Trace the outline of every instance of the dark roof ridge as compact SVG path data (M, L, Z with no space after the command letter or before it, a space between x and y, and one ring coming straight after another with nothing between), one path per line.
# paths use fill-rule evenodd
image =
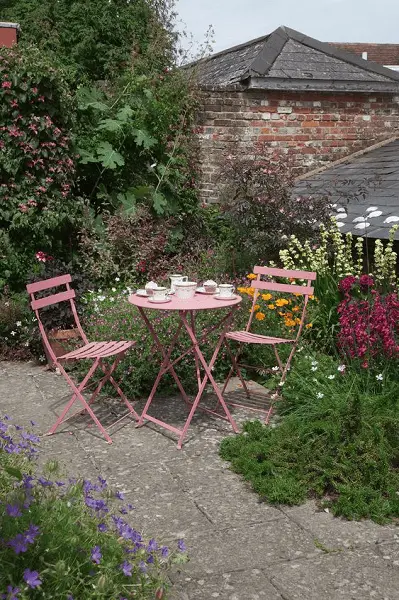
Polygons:
M367 61L360 57L347 51L341 50L331 45L331 43L323 42L294 30L284 26L282 28L290 38L295 40L307 46L309 46L332 57L354 65L359 67L366 71L374 72L397 81L399 81L399 73L389 69L377 63L371 61Z

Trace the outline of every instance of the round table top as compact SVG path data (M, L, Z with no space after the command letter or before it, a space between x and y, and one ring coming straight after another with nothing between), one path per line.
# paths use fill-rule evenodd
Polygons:
M161 310L189 311L196 310L210 310L233 306L239 304L242 300L241 296L236 295L232 298L224 300L218 299L211 295L196 293L193 298L186 300L179 299L174 295L170 296L171 300L169 302L159 303L150 302L147 297L138 296L135 294L130 295L128 299L129 303L141 308Z

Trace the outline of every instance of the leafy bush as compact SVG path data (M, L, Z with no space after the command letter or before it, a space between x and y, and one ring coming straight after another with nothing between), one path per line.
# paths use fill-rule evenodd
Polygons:
M399 383L394 367L377 374L367 371L360 375L325 355L305 355L299 352L284 386L284 397L279 404L282 420L271 426L264 426L258 421L245 423L243 435L223 440L221 447L221 456L230 461L233 470L243 475L265 501L280 504L300 504L310 497L316 497L335 514L351 519L371 518L379 523L399 516L399 469L398 401Z
M169 1L135 0L136 2L92 0L88 3L84 0L61 0L55 3L51 0L2 0L2 17L6 20L20 23L22 28L20 44L28 42L37 44L42 52L51 56L68 68L80 79L99 80L115 78L135 58L146 56L145 66L162 67L169 63L173 55L173 43L174 37L170 31L171 7Z
M231 231L229 243L231 248L235 248L236 255L235 259L238 269L248 269L248 265L261 264L278 258L278 251L286 245L290 236L294 235L303 241L308 240L311 245L318 237L317 224L328 220L330 207L325 198L295 197L292 192L293 179L286 161L272 162L263 159L264 153L262 147L251 150L246 149L246 156L228 156L221 170L223 182L221 193L221 199L225 218Z
M100 477L96 483L71 479L64 481L58 479L57 465L50 461L42 474L31 460L37 453L38 437L18 425L12 426L9 416L0 421L0 488L3 501L0 507L0 524L2 535L0 550L0 591L6 599L48 598L65 599L82 598L93 599L108 598L114 600L133 598L143 599L166 598L164 574L172 562L184 562L186 557L158 544L154 539L146 541L138 530L128 524L132 517L121 517L129 514L133 507L125 504L123 493L110 491L106 481ZM186 550L181 540L178 545L180 551Z
M61 71L36 49L24 48L2 49L0 60L0 118L2 125L0 129L0 229L0 286L8 283L15 288L22 287L26 280L26 274L33 267L36 252L44 252L65 258L73 249L77 223L80 219L82 202L72 195L75 173L75 164L70 131L73 120L73 104L67 83Z

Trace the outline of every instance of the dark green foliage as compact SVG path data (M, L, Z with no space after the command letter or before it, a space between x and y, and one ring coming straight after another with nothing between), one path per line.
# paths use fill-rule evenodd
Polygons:
M398 410L399 382L394 370L381 374L384 380L377 379L375 374L365 372L362 377L355 373L340 372L335 361L325 356L316 361L310 356L297 359L284 388L284 398L281 402L280 413L284 418L275 426L264 426L258 421L246 423L243 435L223 440L221 448L222 457L231 461L232 468L243 475L264 500L274 503L299 504L309 497L317 497L336 514L351 519L370 518L380 523L399 515L399 497L397 493L399 482L399 423Z
M142 60L143 69L149 67L160 69L168 65L173 57L173 35L170 27L171 7L169 2L154 2L150 0L135 0L131 2L124 0L2 0L2 19L20 23L22 30L21 43L34 43L47 54L52 55L80 79L91 80L115 79L134 59Z

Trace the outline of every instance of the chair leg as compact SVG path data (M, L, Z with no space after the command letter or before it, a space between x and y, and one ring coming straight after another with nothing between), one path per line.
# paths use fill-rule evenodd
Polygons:
M123 359L126 353L125 352L118 355L118 356L107 372L107 366L100 360L99 365L105 375L104 382L103 380L102 387L108 381L109 381L125 404L129 410L131 414L133 414L136 420L138 420L139 416L131 404L126 397L119 385L114 379L112 375L120 361Z
M227 340L226 338L225 340L225 344L229 355L232 362L232 368L234 372L234 369L239 378L248 399L250 399L250 393L245 381L241 373L239 366L238 361L240 355L239 351L235 357L233 353Z

